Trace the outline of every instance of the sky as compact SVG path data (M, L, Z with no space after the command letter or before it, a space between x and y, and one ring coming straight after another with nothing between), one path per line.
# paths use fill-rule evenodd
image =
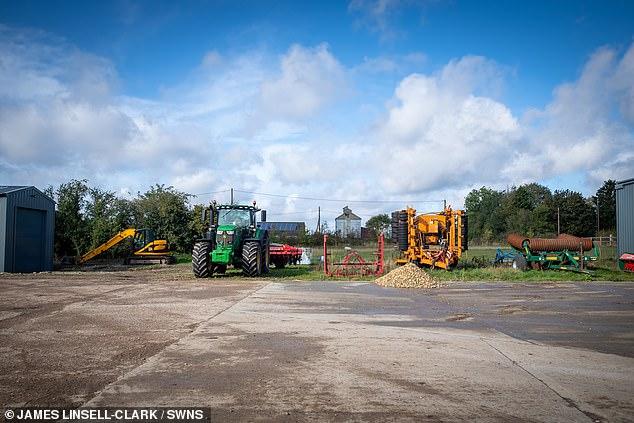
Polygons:
M410 0L292 1L141 1L115 0L109 2L0 0L0 185L56 186L71 179L88 179L90 184L130 197L158 182L195 195L191 202L227 201L232 186L239 202L256 202L269 210L269 220L302 221L314 227L318 206L329 225L346 204L363 218L412 205L420 211L440 210L443 201L460 208L468 191L485 185L500 189L528 182L540 182L554 189L570 188L591 196L604 180L634 178L634 1L509 1Z

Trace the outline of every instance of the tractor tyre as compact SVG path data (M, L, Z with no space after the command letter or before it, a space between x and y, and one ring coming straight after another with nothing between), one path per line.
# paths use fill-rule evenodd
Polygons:
M408 236L408 217L407 212L400 211L398 219L397 244L400 251L406 251L408 248L409 239Z
M268 235L268 232L265 232L262 243L262 251L261 255L262 259L262 265L261 274L265 274L269 273L270 269L270 243Z
M512 268L515 269L523 271L528 269L528 265L527 261L524 255L518 254L513 260L512 264Z
M246 276L251 277L255 277L260 276L262 269L262 249L259 243L254 241L249 241L244 244L242 254L242 266L243 272Z
M192 254L192 269L196 278L205 278L210 277L213 273L213 267L211 261L211 256L212 247L210 242L195 242Z
M398 237L399 217L399 213L400 212L396 211L391 213L391 238L394 243L398 244Z

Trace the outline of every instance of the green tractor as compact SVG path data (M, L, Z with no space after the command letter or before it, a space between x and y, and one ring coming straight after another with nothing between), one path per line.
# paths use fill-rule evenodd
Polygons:
M195 242L192 254L192 266L194 275L198 278L210 277L215 273L224 274L229 264L236 268L241 268L246 276L256 277L269 272L270 243L268 230L260 228L256 221L256 213L260 210L255 205L251 206L231 204L227 205L217 205L214 201L209 207L203 210L203 222L209 225L204 237ZM261 210L261 221L266 221L266 211Z

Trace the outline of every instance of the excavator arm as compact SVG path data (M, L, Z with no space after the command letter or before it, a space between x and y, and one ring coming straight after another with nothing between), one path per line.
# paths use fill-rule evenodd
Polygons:
M133 228L129 228L119 232L109 240L83 255L79 258L78 263L81 264L95 257L109 249L115 246L124 240L135 236L137 230Z

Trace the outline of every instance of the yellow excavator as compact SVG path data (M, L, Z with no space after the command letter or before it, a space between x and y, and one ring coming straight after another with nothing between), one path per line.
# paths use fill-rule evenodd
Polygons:
M176 261L174 256L170 250L167 240L154 240L154 232L150 229L141 229L129 228L121 231L104 243L86 253L77 259L77 264L82 264L92 259L129 238L133 238L133 251L131 255L125 259L125 264L151 264L155 263L166 264L172 264Z

